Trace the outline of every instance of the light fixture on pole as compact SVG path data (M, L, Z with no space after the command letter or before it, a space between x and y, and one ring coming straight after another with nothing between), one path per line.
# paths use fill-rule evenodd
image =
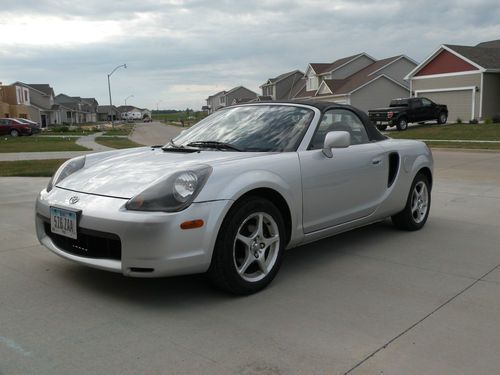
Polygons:
M132 94L130 95L129 96L125 98L124 103L125 101L125 107L127 104L127 100L132 97L134 97L134 95Z
M122 64L115 67L111 72L112 73L107 74L108 85L109 97L110 106L109 111L112 127L114 127L113 115L112 106L112 99L111 92L110 79L111 75L118 69L122 67L124 68L128 68L126 64Z

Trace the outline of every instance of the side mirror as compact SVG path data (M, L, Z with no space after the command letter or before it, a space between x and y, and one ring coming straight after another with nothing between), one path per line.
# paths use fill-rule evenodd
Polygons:
M332 148L346 148L350 146L350 133L346 131L331 131L326 134L324 142L323 153L326 157L331 158L333 157Z

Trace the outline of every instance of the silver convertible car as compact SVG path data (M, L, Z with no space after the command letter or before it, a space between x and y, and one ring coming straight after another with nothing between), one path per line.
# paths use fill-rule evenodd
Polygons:
M362 112L352 107L326 102L304 101L259 103L232 106L219 110L164 145L98 153L71 159L62 165L36 201L36 230L40 242L59 256L85 265L134 277L157 277L206 272L217 286L237 294L251 294L263 288L276 276L282 262L285 250L391 217L397 227L407 230L418 230L426 223L430 208L433 166L432 154L423 142L408 140L394 140L382 135Z

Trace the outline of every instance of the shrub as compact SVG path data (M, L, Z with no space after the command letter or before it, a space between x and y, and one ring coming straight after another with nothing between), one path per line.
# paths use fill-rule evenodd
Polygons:
M462 120L459 116L456 120L456 121L458 124L462 124L463 121Z
M486 117L484 121L484 124L492 124L493 121L492 120L490 117Z
M477 119L473 119L469 121L469 124L478 124L478 120Z
M50 129L54 132L67 132L69 131L69 127L67 126L57 126L59 127L54 127Z
M492 119L493 122L496 123L500 123L500 113L498 113L494 115Z

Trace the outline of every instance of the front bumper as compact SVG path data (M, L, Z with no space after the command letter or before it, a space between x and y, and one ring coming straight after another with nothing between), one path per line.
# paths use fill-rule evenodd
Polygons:
M205 272L209 267L216 238L222 221L232 202L228 200L194 203L183 211L174 213L129 211L125 209L126 199L97 196L55 188L49 193L42 191L37 199L36 206L36 231L40 243L61 257L96 268L121 273L127 276L144 277L155 277L197 273ZM70 251L71 240L65 242L50 233L50 205L73 210L81 210L78 221L79 242L74 251ZM114 239L111 251L107 245L108 241L89 241L89 249L83 249L80 245L86 236L106 237ZM184 221L200 219L204 221L203 227L194 229L182 230L179 225ZM69 204L69 199L76 196L80 199L76 204ZM116 250L117 238L120 249Z

